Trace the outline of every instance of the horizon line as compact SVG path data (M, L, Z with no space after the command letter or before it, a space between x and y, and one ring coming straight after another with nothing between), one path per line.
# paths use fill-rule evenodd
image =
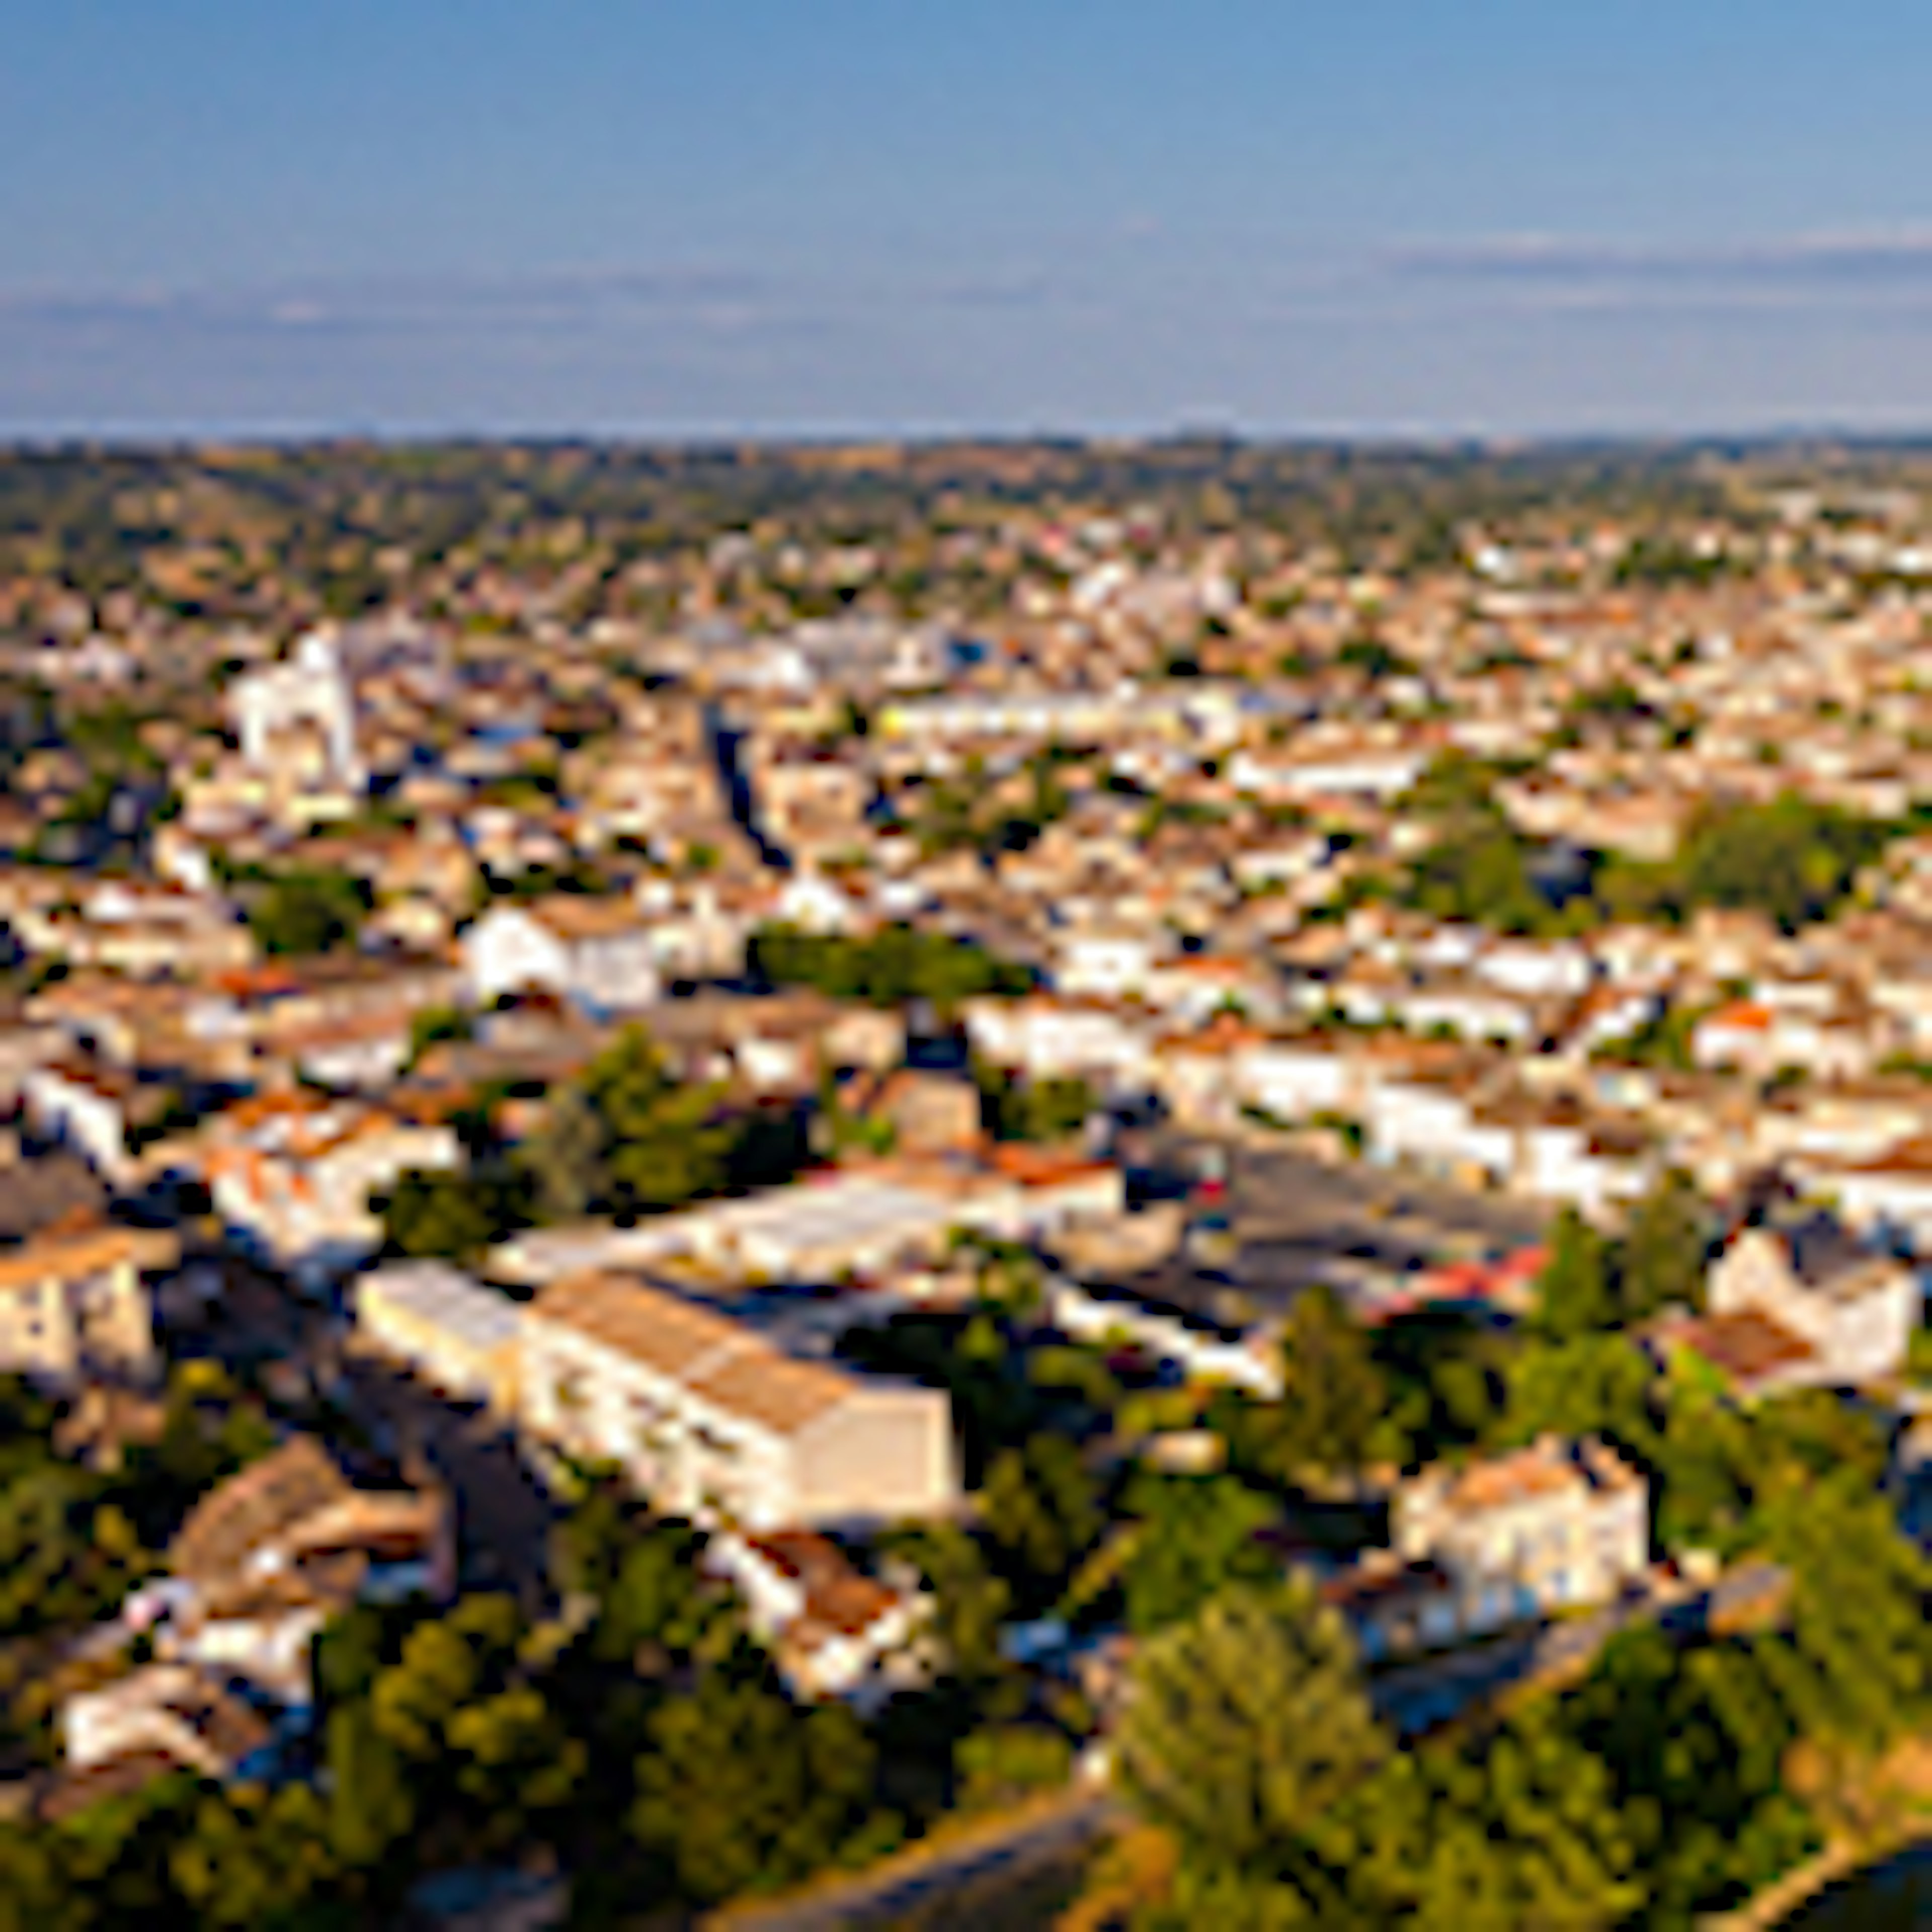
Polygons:
M796 428L725 424L692 425L462 425L440 423L358 424L334 422L0 424L0 455L177 452L232 446L287 450L375 446L391 448L524 446L791 450L884 446L908 450L982 446L1148 447L1218 443L1256 449L1352 447L1504 453L1609 448L1689 450L1831 443L1900 446L1932 442L1932 413L1889 423L1831 418L1676 428L1588 424L1517 430L1467 425L1411 423L1239 426L1212 421L1159 426L1017 426L822 424Z

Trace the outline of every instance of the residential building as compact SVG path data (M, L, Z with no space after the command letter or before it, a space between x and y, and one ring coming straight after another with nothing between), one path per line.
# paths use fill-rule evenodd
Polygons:
M274 1732L268 1723L212 1672L186 1664L150 1663L96 1690L74 1695L61 1707L59 1729L66 1764L72 1772L85 1773L118 1760L144 1757L218 1781L262 1776L272 1768Z
M454 1129L440 1121L412 1119L362 1099L332 1099L301 1088L254 1096L217 1114L178 1154L178 1160L204 1175L217 1211L236 1236L265 1260L316 1288L358 1264L373 1252L382 1239L381 1221L372 1204L405 1171L454 1168L463 1164L464 1151Z
M752 1536L726 1528L712 1535L704 1552L705 1568L730 1580L743 1601L752 1632L769 1646L788 1689L800 1700L840 1698L871 1714L897 1692L917 1690L930 1679L932 1660L925 1639L936 1603L929 1593L915 1587L892 1587L859 1574L836 1544L817 1532L788 1529Z
M1607 1602L1645 1572L1648 1562L1648 1492L1646 1478L1609 1447L1593 1437L1571 1441L1546 1436L1530 1447L1462 1466L1435 1464L1398 1485L1391 1505L1391 1544L1404 1560L1435 1563L1461 1593L1462 1628L1472 1630L1577 1605Z
M488 911L464 933L460 944L468 988L475 1003L486 1006L506 993L541 988L572 999L596 1014L646 1006L658 998L662 984L650 925L631 901L560 892L528 904L500 904Z
M1668 1331L1670 1340L1690 1346L1750 1393L1792 1386L1854 1386L1883 1380L1900 1370L1922 1312L1922 1292L1912 1270L1894 1258L1864 1245L1832 1217L1820 1214L1790 1225L1747 1227L1737 1232L1712 1264L1707 1280L1706 1316L1680 1323Z
M238 1583L333 1569L345 1556L358 1560L363 1594L392 1598L418 1592L440 1599L452 1593L455 1582L454 1530L447 1497L434 1485L391 1492L357 1488L315 1438L297 1435L208 1492L190 1510L166 1552L167 1574L178 1588L151 1602L137 1593L130 1606L136 1621L147 1628L188 1596L218 1600Z
M938 1391L879 1382L826 1362L790 1359L748 1324L634 1278L595 1274L554 1281L524 1310L520 1393L524 1428L536 1441L590 1461L615 1462L663 1510L758 1532L792 1526L882 1522L950 1510L958 1498L949 1401Z
M357 1339L454 1399L483 1402L495 1413L512 1418L517 1412L518 1370L520 1353L519 1304L446 1263L425 1260L384 1267L358 1276L353 1285Z
M143 1380L156 1366L150 1293L145 1277L175 1264L180 1242L172 1233L82 1222L82 1225L57 1225L0 1252L0 1370L26 1376L52 1387L66 1388L89 1374Z

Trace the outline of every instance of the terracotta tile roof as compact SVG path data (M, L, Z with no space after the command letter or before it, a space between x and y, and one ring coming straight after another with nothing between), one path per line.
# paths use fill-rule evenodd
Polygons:
M560 894L545 897L529 907L531 916L561 938L568 940L586 940L619 936L641 932L645 922L635 904L627 898L593 897L581 895Z
M530 1314L584 1334L681 1384L700 1400L782 1436L798 1431L854 1396L854 1384L837 1370L822 1364L795 1360L741 1323L635 1279L593 1273L564 1277L545 1288L530 1308Z
M1580 1480L1576 1471L1531 1448L1474 1465L1460 1474L1450 1485L1445 1499L1450 1507L1460 1512L1474 1513L1508 1506L1538 1496L1551 1495L1577 1485Z
M49 1232L15 1250L0 1253L0 1290L36 1285L50 1278L72 1280L129 1262L142 1268L164 1267L172 1262L179 1252L178 1240L170 1234L114 1226L97 1226L79 1231Z
M1810 1344L1763 1314L1753 1310L1694 1319L1679 1324L1670 1330L1671 1338L1689 1347L1733 1381L1747 1387L1809 1360L1814 1352Z
M1024 1186L1043 1186L1106 1172L1111 1165L1064 1148L1043 1147L1022 1142L994 1142L987 1150L988 1164L997 1174Z

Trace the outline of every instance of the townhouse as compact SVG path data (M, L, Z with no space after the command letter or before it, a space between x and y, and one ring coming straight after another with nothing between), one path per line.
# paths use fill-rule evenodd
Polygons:
M647 1006L658 1000L662 984L649 922L631 902L562 892L529 903L495 904L464 933L460 944L466 990L475 1004L488 1006L503 994L538 988L573 999L592 1013L604 1014Z

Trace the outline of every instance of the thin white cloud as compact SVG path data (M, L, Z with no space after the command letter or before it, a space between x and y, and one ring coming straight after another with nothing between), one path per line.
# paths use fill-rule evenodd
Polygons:
M1908 226L1699 242L1666 242L1524 233L1428 240L1400 244L1379 251L1382 267L1394 274L1441 279L1510 281L1789 282L1859 291L1876 284L1932 280L1932 227Z

